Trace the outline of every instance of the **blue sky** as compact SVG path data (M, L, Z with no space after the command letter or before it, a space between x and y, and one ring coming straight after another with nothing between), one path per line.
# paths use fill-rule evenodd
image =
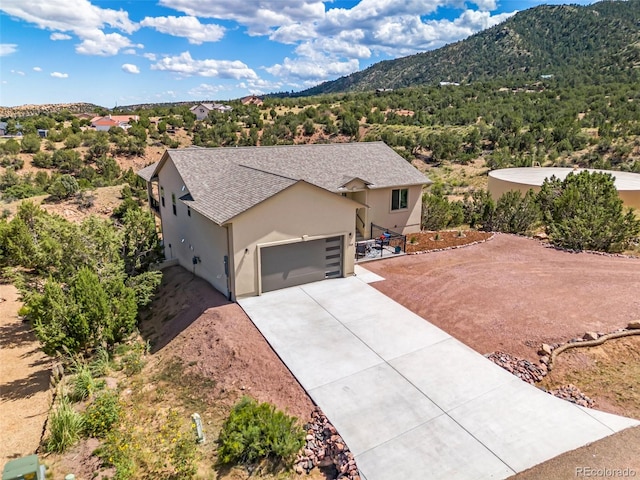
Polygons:
M361 70L374 63L440 47L506 20L513 13L544 3L563 3L558 1L516 0L333 0L1 0L0 5L0 106L49 103L88 102L110 108L117 105L182 101L223 100L277 91L296 91Z

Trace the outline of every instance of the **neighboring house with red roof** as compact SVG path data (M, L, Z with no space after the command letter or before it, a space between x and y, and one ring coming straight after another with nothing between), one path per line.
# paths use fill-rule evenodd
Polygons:
M129 122L133 120L135 121L139 121L139 116L135 115L110 115L106 116L98 116L91 119L90 125L98 131L108 131L112 127L119 127L127 130L130 126Z
M288 145L284 146L217 148L192 148L166 150L160 161L137 172L147 183L150 206L161 219L165 259L172 259L206 280L230 298L259 295L264 292L320 280L354 275L357 235L370 240L375 226L404 235L420 231L423 186L430 183L429 179L383 142L361 143Z
M252 95L244 97L240 100L243 105L247 105L249 104L259 106L263 105L263 100L259 97L255 95Z

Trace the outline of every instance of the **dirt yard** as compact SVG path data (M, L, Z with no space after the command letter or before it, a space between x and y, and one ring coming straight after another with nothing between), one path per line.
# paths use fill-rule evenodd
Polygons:
M9 284L0 284L0 412L0 465L4 466L7 461L35 451L39 444L44 424L47 417L51 396L49 389L49 377L50 359L39 350L39 345L27 324L22 323L16 313L20 307L19 293L15 287Z
M366 268L384 277L385 281L371 284L384 293L483 354L499 350L537 362L537 351L542 343L562 343L589 331L607 333L626 326L629 321L640 319L640 298L637 293L640 282L640 259L625 258L582 253L569 253L548 247L533 239L508 235L496 234L492 240L460 249L399 257L387 260L367 263Z
M154 301L153 309L142 317L141 332L144 339L150 342L152 354L151 364L164 364L177 357L187 367L185 372L216 380L215 391L211 392L212 397L221 397L224 392L232 392L230 401L234 401L245 392L260 401L268 401L306 421L310 416L313 407L313 403L237 303L230 302L206 282L181 267L172 267L165 270L161 289L163 294Z
M482 353L499 350L534 360L539 343L562 342L591 330L606 332L622 327L639 315L640 260L584 254L571 254L544 247L534 240L504 235L498 235L485 243L453 250L401 257L366 264L367 268L387 278L373 285ZM166 270L162 290L151 312L143 315L142 334L152 347L143 375L152 380L177 358L184 367L184 374L215 380L206 393L211 402L220 402L207 420L213 436L228 409L242 394L249 394L261 401L270 401L302 419L307 419L314 405L237 304L230 303L205 282L178 266ZM1 424L0 461L34 452L39 442L48 404L48 361L38 350L32 336L16 315L19 304L16 290L7 284L0 287L1 340L0 359L3 415ZM576 478L575 466L602 468L633 467L640 474L640 428L635 428L566 454L519 475L517 479ZM82 444L68 460L56 464L56 472L77 470L95 446ZM562 355L556 364L560 382L574 373L571 367L586 365L587 360L569 361L564 369ZM245 474L234 471L229 478L246 478ZM611 360L623 350L600 356ZM325 478L317 471L311 478ZM639 388L631 377L631 388Z

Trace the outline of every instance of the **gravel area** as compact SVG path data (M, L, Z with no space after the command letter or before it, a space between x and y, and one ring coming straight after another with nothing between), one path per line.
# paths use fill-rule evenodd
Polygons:
M538 362L537 350L542 343L561 343L588 332L611 332L640 317L640 297L637 292L640 281L640 259L560 251L529 238L498 234L488 242L453 250L406 256L366 264L366 268L386 279L371 285L483 354L500 351Z

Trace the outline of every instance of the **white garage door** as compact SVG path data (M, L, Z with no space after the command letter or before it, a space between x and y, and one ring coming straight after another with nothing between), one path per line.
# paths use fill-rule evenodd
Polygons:
M342 249L343 242L341 236L274 246L261 249L261 268L262 292L266 292L325 279L341 277L343 265L342 258L343 254Z

